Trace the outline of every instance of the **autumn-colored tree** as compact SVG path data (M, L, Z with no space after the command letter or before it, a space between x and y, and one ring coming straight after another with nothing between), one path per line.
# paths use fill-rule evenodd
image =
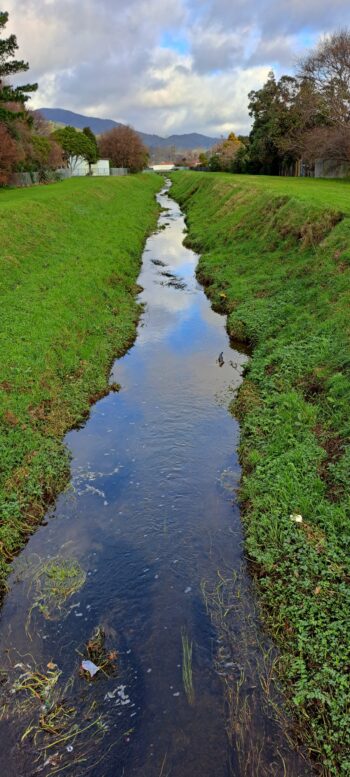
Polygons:
M241 146L241 142L232 131L228 136L228 138L222 141L214 147L212 155L209 162L209 166L211 170L219 170L228 172L232 171L234 160Z
M102 134L99 139L99 150L101 158L109 159L113 167L122 167L127 168L131 172L137 172L142 170L147 165L148 157L148 151L135 130L128 126L121 125Z
M5 125L0 122L0 185L7 184L11 173L15 166L24 156L20 146L14 141Z

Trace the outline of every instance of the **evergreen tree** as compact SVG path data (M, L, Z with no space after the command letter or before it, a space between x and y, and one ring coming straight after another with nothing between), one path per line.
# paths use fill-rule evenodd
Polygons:
M87 133L77 131L74 127L68 125L63 128L56 130L51 137L58 142L62 148L65 157L72 169L74 169L78 163L79 158L81 157L86 160L89 164L94 163L97 159L97 151L94 146L93 141L85 134Z
M89 126L83 129L83 133L91 142L95 150L94 158L91 158L90 163L93 164L98 161L98 149L97 140L95 135Z
M12 34L7 38L0 38L0 122L9 123L15 119L26 117L25 104L29 97L29 93L36 91L38 84L26 84L16 87L12 86L8 83L7 78L18 73L29 70L29 64L22 60L18 60L14 59L15 52L18 48L16 36ZM0 35L8 22L8 12L0 12Z

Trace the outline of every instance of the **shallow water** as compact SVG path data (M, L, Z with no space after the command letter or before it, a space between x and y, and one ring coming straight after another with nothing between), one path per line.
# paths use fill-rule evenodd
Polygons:
M165 191L157 197L163 208L158 231L147 240L139 282L144 289L139 299L145 306L135 346L113 366L111 378L123 387L95 404L85 427L70 433L65 440L72 454L71 485L48 514L48 524L38 530L16 562L1 615L0 642L4 702L0 751L0 774L8 776L56 774L139 777L211 777L277 775L300 776L312 774L305 760L290 746L284 731L287 721L273 710L282 703L269 678L275 654L259 625L242 548L242 529L235 495L240 474L237 453L239 430L227 409L241 380L246 356L230 348L223 317L214 312L194 276L198 256L183 246L185 225L181 210ZM47 665L56 664L61 673L54 692L70 709L65 726L50 734L34 727L38 718L38 698L19 688L25 674L36 670L48 675ZM86 583L58 609L43 609L41 568L50 558L58 556L77 560L86 573ZM97 626L103 626L107 648L117 654L116 671L111 677L100 673L90 682L78 674L84 647ZM192 646L193 692L186 693L182 676L183 640ZM53 699L39 702L44 716ZM223 351L224 366L217 362Z

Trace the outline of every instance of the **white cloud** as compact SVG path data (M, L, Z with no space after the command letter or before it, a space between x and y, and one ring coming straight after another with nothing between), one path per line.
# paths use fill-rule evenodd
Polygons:
M282 72L293 67L294 54L322 33L350 22L348 0L316 0L261 0L258 6L256 0L195 0L127 0L84 0L84 4L77 0L7 0L6 6L10 14L8 31L16 33L20 48L19 55L30 62L30 79L39 81L39 90L32 100L33 107L55 106L130 123L139 129L164 135L174 132L199 131L216 136L233 130L240 132L248 130L247 93L262 85L271 66Z

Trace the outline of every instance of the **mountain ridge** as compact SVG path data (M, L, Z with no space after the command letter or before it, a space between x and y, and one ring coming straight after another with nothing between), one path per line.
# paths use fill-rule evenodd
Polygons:
M100 134L114 127L122 126L124 125L111 119L103 119L96 117L87 116L64 109L58 108L41 108L37 111L46 119L56 123L73 126L77 129L82 129L88 125L95 134ZM177 150L209 149L217 143L219 139L196 133L174 134L166 138L164 138L156 134L145 133L137 131L139 136L146 145L151 148L161 147L168 148L171 146L175 146Z

